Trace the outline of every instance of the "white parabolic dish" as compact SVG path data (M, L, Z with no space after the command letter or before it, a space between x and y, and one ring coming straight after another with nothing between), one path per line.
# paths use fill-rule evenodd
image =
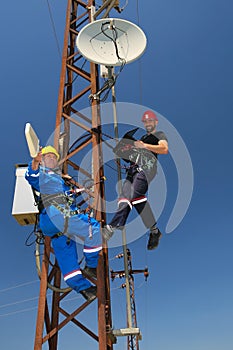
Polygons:
M147 41L144 32L137 25L125 20L114 18L106 18L97 20L83 27L79 33L76 40L76 44L79 51L86 59L97 64L108 66L119 66L126 63L129 63L139 58L145 50Z

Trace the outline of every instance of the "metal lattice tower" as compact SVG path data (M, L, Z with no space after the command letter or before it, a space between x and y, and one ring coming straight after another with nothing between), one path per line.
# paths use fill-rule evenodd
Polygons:
M129 279L128 277L129 285L130 310L130 315L127 312L127 324L131 323L132 330L137 330L136 304L135 299L134 275L135 274L143 273L146 281L149 275L148 268L142 269L133 269L132 264L132 256L129 248L125 247L126 251L126 256L124 252L116 256L119 258L125 257L123 258L127 260L127 268ZM133 332L127 335L127 350L139 350L139 340L141 340L141 335L139 330L139 333ZM126 269L122 270L114 271L111 268L111 277L112 281L118 277L123 278L121 277L126 277ZM122 283L122 288L126 287L126 283ZM129 323L129 316L131 321ZM126 330L123 329L122 331Z
M129 249L127 249L128 266L129 274L130 293L131 309L131 314L133 326L135 329L137 326L136 309L135 298L134 279L132 265L132 257ZM127 341L128 339L128 350L139 350L139 341L138 337L134 335L129 335Z
M91 113L87 115L80 110L80 106L86 106L89 94L93 96L99 91L99 77L98 66L93 63L89 63L78 51L75 44L78 35L83 26L97 19L107 17L113 8L120 12L118 0L105 0L100 8L96 11L95 0L67 0L67 6L62 61L54 137L54 145L61 155L60 165L62 163L63 173L71 174L77 171L93 181L93 186L89 193L92 198L92 207L95 211L95 217L100 223L104 224L106 220L104 185L102 181L104 176L101 133L101 122L100 103L98 99L92 99L90 107ZM134 296L134 282L133 273L142 272L146 270L132 270L130 250L126 250L126 240L123 239L125 266L126 284L128 289L127 298L127 316L128 328L112 331L112 323L109 278L108 252L105 242L100 256L97 273L97 282L98 296L98 335L80 321L77 316L90 304L86 301L70 313L63 308L62 302L71 292L71 288L62 288L61 273L56 261L51 267L50 260L54 258L53 250L50 244L50 238L46 236L45 241L44 252L39 270L40 280L40 291L38 307L34 350L41 350L44 344L48 345L48 350L58 350L58 335L60 330L70 322L74 324L97 342L99 350L112 350L117 336L127 335L128 343L128 349L139 349L138 341L140 332L136 324L136 312ZM92 158L92 168L90 172L77 161L79 152L91 152ZM70 148L71 132L74 127L79 129L81 134L86 133L85 138L78 142L72 150ZM53 290L51 308L48 301L47 294L48 287ZM112 88L113 103L114 101L114 88ZM37 253L38 260L41 253ZM121 334L123 330L128 333ZM62 314L63 320L59 321Z
M102 182L103 174L102 148L100 135L101 125L99 102L95 99L91 103L91 117L81 114L78 107L83 99L88 100L88 94L95 94L98 90L98 67L93 63L87 62L77 50L75 46L75 42L81 28L99 16L106 17L112 8L116 5L116 1L108 0L95 13L95 4L93 0L84 1L74 0L68 0L67 5L62 62L54 138L54 146L60 151L63 165L63 172L68 173L72 170L77 170L89 178L94 180L94 188L93 193L99 193L98 198L94 197L93 208L95 208L96 219L100 222L105 222L105 216L104 187ZM34 350L41 350L44 343L48 343L48 350L56 350L58 345L58 333L69 321L76 325L98 342L100 350L111 350L115 340L114 336L109 336L109 331L112 327L111 316L110 293L108 271L108 256L107 247L103 248L99 261L97 273L101 278L101 282L97 281L98 293L98 335L94 334L75 317L89 305L86 301L71 313L63 309L60 303L70 292L69 288L62 290L61 285L61 274L56 262L51 269L48 259L54 254L50 244L50 239L46 236L45 245L40 274L41 277ZM75 158L78 152L88 147L92 147L92 172L90 173L77 164ZM88 137L71 152L69 150L70 131L73 125L88 133ZM50 310L48 305L47 294L48 281L53 286L52 305ZM66 317L59 323L59 315ZM78 79L79 84L73 84ZM93 129L99 131L94 133Z

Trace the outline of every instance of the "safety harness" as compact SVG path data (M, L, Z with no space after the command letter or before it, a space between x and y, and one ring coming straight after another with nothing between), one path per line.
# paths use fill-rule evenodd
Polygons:
M113 151L119 158L123 159L126 163L130 163L129 169L133 167L137 166L137 171L144 171L149 172L156 168L157 160L157 154L154 153L146 149L139 149L134 146L134 141L137 141L133 136L138 129L136 128L126 133L113 150ZM144 142L151 144L157 144L159 139L155 135L151 134L149 135L145 135L140 139Z
M41 214L47 208L52 205L62 212L63 215L65 220L64 223L64 228L63 232L59 232L52 236L51 238L57 238L67 233L69 217L70 217L70 203L68 198L64 193L48 194L41 194L41 193L37 191L32 187L33 194L35 199L35 202L38 208L39 214ZM65 207L61 206L61 204L66 206Z
M68 226L69 222L69 218L75 215L82 213L83 212L79 209L72 210L70 207L74 202L74 198L70 195L74 193L71 191L66 191L65 193L61 192L53 194L42 194L33 188L32 188L36 204L38 206L39 214L40 214L50 206L53 206L60 211L64 218L64 227L63 232L59 232L53 235L51 238L57 238L63 235L67 235L69 242L70 238L67 234ZM92 236L91 215L91 211L89 209L88 213L89 231L89 237L93 237ZM83 190L85 189L81 189L80 192Z

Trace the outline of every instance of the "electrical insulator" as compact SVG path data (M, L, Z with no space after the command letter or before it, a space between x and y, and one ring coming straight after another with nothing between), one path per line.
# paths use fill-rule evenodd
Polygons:
M116 255L115 257L119 259L123 257L124 256L122 252L121 254Z
M149 272L147 266L144 271L144 275L146 282L149 275Z

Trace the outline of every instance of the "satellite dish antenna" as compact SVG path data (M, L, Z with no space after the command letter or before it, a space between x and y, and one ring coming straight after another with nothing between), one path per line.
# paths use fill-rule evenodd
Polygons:
M144 33L137 25L125 20L114 18L106 18L97 20L83 27L79 33L76 40L76 44L79 51L86 59L97 64L108 66L120 66L124 64L129 63L139 58L145 50L147 41Z

